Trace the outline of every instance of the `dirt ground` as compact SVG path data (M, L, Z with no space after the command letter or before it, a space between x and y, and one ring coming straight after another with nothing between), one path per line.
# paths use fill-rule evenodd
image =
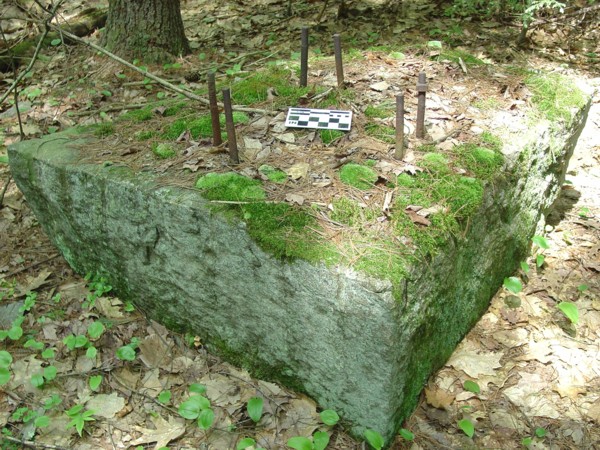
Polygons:
M293 436L311 436L317 429L331 434L329 449L361 449L369 447L345 434L342 427L323 425L314 401L277 385L255 378L207 353L198 338L173 334L133 309L127 303L101 291L92 309L82 305L90 295L90 283L72 272L45 235L11 178L7 165L0 163L0 192L5 191L0 217L0 329L10 328L14 310L36 291L35 307L25 316L23 340L1 342L13 355L11 382L0 388L0 427L6 428L4 448L20 448L26 440L35 448L109 449L126 448L234 448L241 438L252 437L267 449L286 448L285 442ZM598 362L600 331L600 97L596 93L586 127L575 151L555 214L550 216L546 236L551 247L544 251L545 264L536 271L534 255L529 262L530 274L518 273L525 282L523 292L513 296L502 288L492 300L489 310L466 337L445 366L431 377L416 411L403 426L415 435L412 441L398 437L393 449L522 448L526 447L540 449L594 449L600 441L600 366ZM49 51L23 93L22 105L32 108L23 115L27 138L60 128L106 120L99 112L124 103L144 103L159 90L145 92L142 80L134 80L108 95L102 93L102 72L96 64L102 58L81 47L71 47L65 55L59 50ZM292 23L274 20L267 14L247 13L251 6L237 1L218 6L189 0L183 8L189 36L201 48L207 39L237 54L216 51L207 57L224 64L267 42L272 33L274 41L268 53L284 52L285 30L301 24L302 8ZM493 55L545 68L571 62L568 70L600 89L597 68L557 47L551 51L543 44L550 38L541 30L536 33L538 52L524 53L510 46ZM191 383L203 384L217 417L208 432L181 418L176 407L188 397ZM97 358L86 358L84 348L69 349L63 338L85 334L91 324L99 321L111 326L92 343L98 352ZM82 439L63 412L76 404L95 411L95 421L85 425ZM472 38L473 49L490 58L486 45L505 44L502 27L488 25L489 32ZM17 117L5 104L0 117L5 146L18 139ZM394 37L394 27L383 33L371 22L357 30L357 38L377 45L386 33ZM43 390L31 386L31 376L50 366L57 367L56 378L44 381ZM135 337L139 340L137 360L127 361L113 355ZM247 402L255 396L264 399L263 416L256 425L247 411ZM579 322L573 325L556 306L565 300L578 306ZM45 358L35 347L22 345L28 338L42 342L45 349L55 348L55 356ZM240 39L237 30L253 30L268 21L271 34L257 31L252 39ZM419 19L409 15L400 28L422 39L414 28ZM340 27L340 23L326 19L319 29L324 36ZM474 436L469 439L458 425L467 418L474 426ZM54 394L62 400L62 405L46 409L42 406ZM32 417L49 416L49 426L34 426ZM197 55L181 61L185 68L196 68ZM452 27L445 21L431 25L451 34ZM99 387L92 389L89 379L102 375ZM82 81L67 79L70 72L80 73ZM73 11L84 6L80 1L67 4ZM8 86L10 75L5 75L1 86ZM279 7L274 14L278 18L283 4L273 1ZM334 5L325 13L326 18L335 13ZM56 104L57 91L65 96Z

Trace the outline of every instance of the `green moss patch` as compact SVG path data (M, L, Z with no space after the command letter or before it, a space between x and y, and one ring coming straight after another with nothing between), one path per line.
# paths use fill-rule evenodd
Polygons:
M388 108L381 106L376 106L368 105L364 112L365 116L369 118L385 118L390 117L394 115L394 111Z
M449 161L447 157L443 154L435 152L431 152L425 154L420 164L423 167L427 169L432 172L439 173L441 174L450 172L449 165Z
M481 66L486 64L484 61L463 50L457 49L444 49L441 54L439 58L449 60L458 64L461 59L465 65L470 66Z
M343 166L339 174L340 180L344 183L362 190L366 190L372 188L378 177L377 173L370 168L359 164L350 163Z
M320 135L322 142L326 145L328 145L333 142L342 137L345 133L341 131L335 130L331 130L324 129L320 130Z
M102 138L112 135L115 133L115 127L113 123L111 122L104 122L99 124L91 126L94 135L99 137Z
M167 159L172 157L176 155L176 152L172 145L167 143L161 143L152 145L152 152L158 157L162 159Z
M193 139L212 137L212 124L211 117L208 113L197 118L181 118L176 120L167 127L163 134L163 137L170 140L177 139L184 131L189 130ZM249 122L250 118L246 113L235 111L233 113L233 118L234 124L244 124ZM224 114L220 114L220 122L222 129L224 129L225 123L225 119Z
M235 103L248 105L265 102L269 96L268 91L273 88L277 94L273 101L276 106L286 106L298 104L300 97L307 95L310 91L311 87L299 87L296 82L290 81L290 72L280 67L275 67L268 70L259 72L243 80L236 83L231 86L231 93L232 99Z
M582 92L571 79L559 74L536 74L528 76L525 80L525 83L533 93L532 102L545 118L551 121L562 120L568 123L570 122L573 108L581 108L585 103L585 98Z
M502 166L504 162L504 158L498 149L498 145L493 143L486 146L483 142L479 145L470 143L457 146L454 150L458 157L458 164L478 178L486 180L492 178Z
M380 215L378 211L371 208L367 208L360 205L355 201L347 198L340 198L332 201L333 210L330 214L331 219L339 223L353 227L361 227L366 223L375 219Z
M277 183L284 183L288 178L287 174L283 171L275 168L269 165L261 165L258 170L261 173L269 179L267 180Z
M202 191L204 197L210 200L235 201L259 201L265 199L265 194L260 181L251 179L232 172L223 174L209 173L199 178L196 183L196 187Z
M395 129L389 126L379 124L375 123L369 123L365 125L365 130L366 134L387 143L395 143Z
M219 205L221 210L230 212L246 223L248 233L264 250L279 258L290 259L300 258L313 262L323 261L332 263L339 260L339 256L331 244L324 242L319 234L315 230L319 229L316 220L306 210L283 203L271 202L265 202L266 195L261 182L233 173L218 174L210 173L199 178L196 184L196 188L200 189L204 197L210 200L240 202L239 204L227 204Z

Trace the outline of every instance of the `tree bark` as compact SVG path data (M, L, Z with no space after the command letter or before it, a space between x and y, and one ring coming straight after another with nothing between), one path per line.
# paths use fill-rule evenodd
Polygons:
M104 43L105 47L110 51L126 58L137 58L149 63L156 63L168 61L174 56L184 55L190 51L184 32L180 9L180 0L110 0Z

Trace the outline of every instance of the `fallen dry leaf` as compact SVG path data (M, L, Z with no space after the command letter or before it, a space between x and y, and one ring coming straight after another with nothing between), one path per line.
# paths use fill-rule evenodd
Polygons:
M447 409L451 405L455 398L454 395L442 389L438 389L437 387L426 387L425 390L426 402L435 408L443 409Z
M168 421L164 420L160 415L150 417L156 428L157 429L151 429L140 427L135 427L135 429L143 434L141 437L134 440L129 443L130 446L134 446L154 442L156 441L155 450L168 446L171 441L180 437L185 431L185 422L186 421L169 416Z
M122 410L125 405L125 400L121 397L118 396L116 392L109 394L98 394L91 398L86 404L86 408L94 411L94 415L109 419L113 418L118 412Z

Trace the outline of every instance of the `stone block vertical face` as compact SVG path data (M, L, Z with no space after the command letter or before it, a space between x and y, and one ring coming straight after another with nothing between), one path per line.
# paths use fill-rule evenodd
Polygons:
M482 314L503 278L511 274L528 250L528 243L545 211L553 201L584 120L587 107L581 110L568 129L550 132L542 127L523 137L520 151L506 174L485 191L483 204L471 221L464 236L450 237L443 251L425 264L415 264L408 272L399 295L393 296L390 281L372 279L347 267L333 267L301 261L283 262L264 252L250 237L243 222L230 220L212 210L206 200L194 191L161 187L149 175L135 175L121 168L102 167L78 163L83 139L70 134L21 143L8 148L13 176L51 239L78 273L98 272L108 277L120 296L135 300L151 317L174 329L194 331L215 351L258 376L279 381L314 397L323 408L335 409L358 434L371 427L391 439L402 420L409 415L428 376L445 362L461 339Z

